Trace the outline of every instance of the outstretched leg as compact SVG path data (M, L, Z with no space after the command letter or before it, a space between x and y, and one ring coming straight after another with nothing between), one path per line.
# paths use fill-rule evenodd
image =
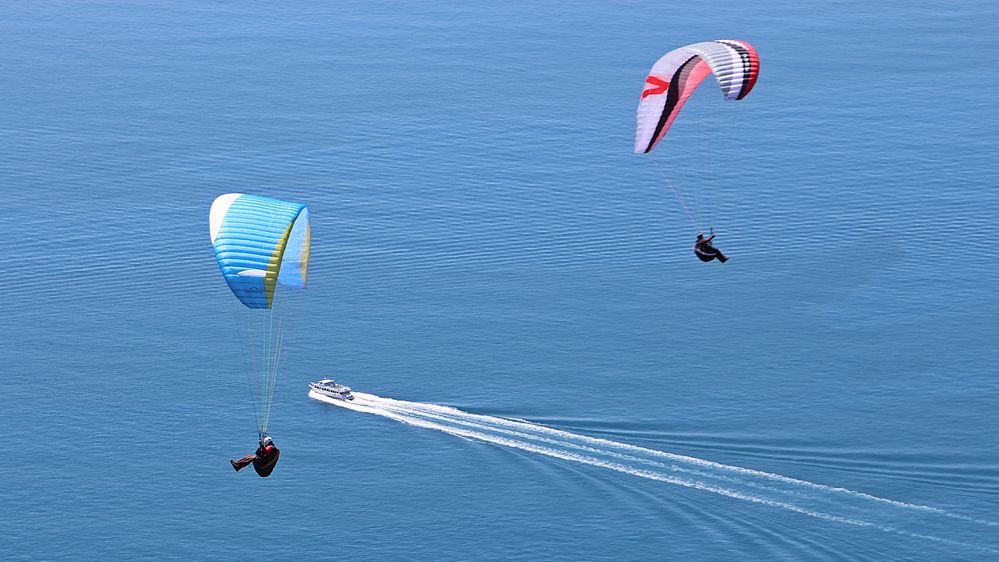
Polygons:
M724 263L729 259L719 251L715 250L717 251L717 253L716 257L719 262Z
M230 460L230 462L233 467L237 472L241 469L251 464L258 457L254 454L250 454L238 460Z

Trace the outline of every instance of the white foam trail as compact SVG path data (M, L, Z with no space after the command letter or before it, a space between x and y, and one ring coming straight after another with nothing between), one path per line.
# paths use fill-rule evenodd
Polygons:
M870 528L951 545L967 547L999 554L999 550L978 543L976 539L993 534L991 528L984 534L978 529L960 529L973 543L941 536L955 533L954 524L945 520L959 520L982 527L994 527L997 523L952 513L939 508L887 499L857 491L810 482L785 476L573 433L526 421L469 413L452 407L390 399L364 393L356 393L354 402L344 402L310 392L309 397L352 410L378 415L413 426L432 429L471 440L485 442L606 469L647 479L705 491L731 498L791 511L824 520Z
M531 431L560 438L574 440L595 446L628 451L659 457L674 461L732 473L780 482L822 491L846 494L899 507L935 513L942 516L989 526L999 526L999 522L984 520L953 513L939 508L894 500L840 487L834 487L758 470L723 464L707 460L573 433L525 421L468 413L452 407L384 398L358 392L356 395L384 407L413 411L441 413L457 419L479 420L500 426L519 429L526 428Z

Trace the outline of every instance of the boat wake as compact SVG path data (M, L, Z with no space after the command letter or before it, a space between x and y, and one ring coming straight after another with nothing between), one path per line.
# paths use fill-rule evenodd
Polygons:
M390 399L364 393L354 393L355 399L352 403L334 399L310 391L309 397L349 409L381 416L414 426L432 429L468 439L518 449L568 461L602 468L646 479L700 490L739 500L791 511L815 518L999 554L999 545L993 544L999 522L978 519L934 507L888 499L844 488L825 485L780 475L574 433L520 420L471 413L447 406Z

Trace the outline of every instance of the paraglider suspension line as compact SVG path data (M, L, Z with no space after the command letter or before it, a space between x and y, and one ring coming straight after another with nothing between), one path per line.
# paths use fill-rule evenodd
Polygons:
M237 329L237 333L240 344L243 367L243 372L247 383L246 388L249 395L256 424L258 429L261 427L257 401L254 390L255 386L254 381L254 377L257 370L257 363L256 354L254 346L255 342L247 341L250 336L251 327L244 325L241 315L240 305L234 301L232 309Z
M264 380L263 396L262 421L259 425L262 431L266 433L269 423L272 402L275 389L278 369L283 342L282 318L278 317L277 321L276 336L271 336L276 332L274 327L275 321L274 316L279 315L272 306L268 340L275 342L273 346L271 355L268 360L266 376Z
M665 169L650 155L648 158L661 173L665 183L671 190L687 216L698 232L702 231L698 220L688 207L680 192L675 188L669 178Z

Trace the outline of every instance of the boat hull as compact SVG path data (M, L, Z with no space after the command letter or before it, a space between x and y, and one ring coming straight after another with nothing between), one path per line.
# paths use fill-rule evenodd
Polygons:
M319 395L326 397L344 401L353 401L354 399L353 395L348 392L346 393L337 392L310 384L310 391Z

